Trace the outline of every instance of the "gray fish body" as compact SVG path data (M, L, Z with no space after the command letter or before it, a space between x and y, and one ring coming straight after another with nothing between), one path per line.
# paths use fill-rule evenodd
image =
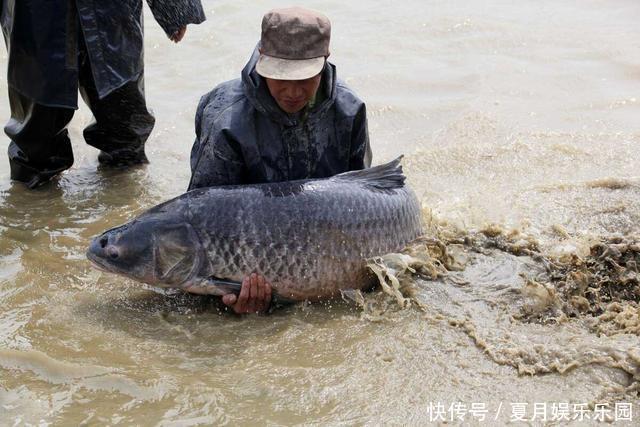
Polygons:
M149 210L131 223L109 231L95 240L88 252L89 258L101 268L153 284L171 286L202 294L226 294L212 278L238 282L252 272L260 273L270 281L276 293L290 300L320 299L337 295L341 289L362 289L370 286L374 281L366 266L365 259L397 250L421 234L420 208L413 192L406 185L398 160L390 163L363 171L351 172L326 179L242 186L214 187L194 190ZM124 234L146 230L153 238L153 255L142 260L157 272L141 277L105 263L98 252L126 245ZM120 248L120 255L125 254L125 248Z

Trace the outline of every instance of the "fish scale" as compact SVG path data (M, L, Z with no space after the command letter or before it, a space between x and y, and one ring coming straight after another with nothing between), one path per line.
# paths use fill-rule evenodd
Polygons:
M194 190L151 209L130 223L108 231L94 241L88 253L89 258L101 268L158 286L169 286L206 294L224 294L212 278L239 283L252 271L265 275L278 295L293 300L315 300L335 296L343 289L362 289L370 286L374 279L365 266L367 258L398 250L422 233L420 209L413 191L405 185L400 162L396 159L390 163L361 171L349 172L325 179L239 186L214 187ZM117 250L125 258L132 250L126 246L143 246L147 235L153 236L153 266L143 268L130 260L127 269L117 266L125 261L99 255L100 250L112 253ZM105 236L115 247L97 248L97 242ZM148 272L137 277L131 274L132 270ZM141 247L138 257L146 259ZM150 270L161 272L154 277Z

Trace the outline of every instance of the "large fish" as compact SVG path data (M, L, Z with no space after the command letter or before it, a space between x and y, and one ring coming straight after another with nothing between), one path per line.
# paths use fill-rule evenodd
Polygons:
M178 288L193 293L219 295L239 291L242 279L253 271L264 275L273 287L275 296L293 301L322 299L334 296L347 289L366 289L376 280L366 266L366 258L398 250L422 233L420 208L413 191L405 185L399 158L389 163L363 170L344 173L329 178L240 186L220 186L193 190L150 209L127 224L109 230L94 239L87 252L88 259L100 269L155 286Z

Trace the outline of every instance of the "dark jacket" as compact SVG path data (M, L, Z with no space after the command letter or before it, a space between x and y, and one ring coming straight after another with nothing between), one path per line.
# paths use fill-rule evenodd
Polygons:
M8 70L8 84L23 95L41 104L49 106L77 108L78 78L77 55L80 29L84 36L96 86L101 98L139 76L143 69L143 31L142 0L0 0L0 21L9 53ZM200 0L147 0L155 18L169 36L182 26L192 23L201 23L205 19Z
M189 189L218 185L274 182L300 179L328 177L345 171L362 169L370 166L371 158L365 105L350 88L336 78L336 67L327 61L322 77L319 100L309 111L294 115L289 115L280 109L270 94L263 78L256 73L255 65L259 56L257 48L242 72L242 78L223 83L201 98L196 114L196 139L191 152L191 166L192 174Z

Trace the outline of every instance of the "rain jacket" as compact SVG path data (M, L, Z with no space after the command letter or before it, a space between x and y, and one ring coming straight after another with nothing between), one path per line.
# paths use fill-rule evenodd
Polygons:
M351 170L363 169L370 166L371 158L365 104L341 81L337 79L335 66L327 61L323 71L317 102L296 115L290 115L281 110L270 94L265 81L254 69L259 55L257 48L242 72L242 77L222 84L201 98L195 118L196 139L191 152L191 166L192 174L189 189L209 186L274 182L312 178L323 178Z
M140 75L143 69L143 29L142 0L0 0L0 21L9 53L8 70L8 84L23 95L45 106L77 108L78 80L78 31L83 33L98 94L102 98ZM173 35L180 27L192 23L201 23L205 19L200 0L147 0L155 18L168 35Z

